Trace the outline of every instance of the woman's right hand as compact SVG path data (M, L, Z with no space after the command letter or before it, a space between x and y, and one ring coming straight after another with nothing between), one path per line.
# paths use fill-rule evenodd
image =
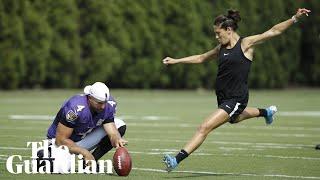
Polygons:
M176 64L177 63L176 59L174 59L170 57L167 57L163 59L163 64L167 65L172 64Z

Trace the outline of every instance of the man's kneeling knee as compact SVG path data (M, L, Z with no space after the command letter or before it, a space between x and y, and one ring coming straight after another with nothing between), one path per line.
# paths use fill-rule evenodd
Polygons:
M119 126L118 130L121 136L122 137L123 137L126 131L126 125L124 125L120 127Z
M101 157L113 148L113 147L108 136L105 136L105 137L101 139L101 140L94 151L92 152L94 153L92 153L96 161L97 160L101 158ZM124 136L124 135L126 131L126 125L124 125L118 128L119 134L122 136L120 137Z

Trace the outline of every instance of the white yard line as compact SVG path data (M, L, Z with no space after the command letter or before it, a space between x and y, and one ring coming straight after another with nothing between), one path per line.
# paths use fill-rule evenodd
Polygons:
M295 126L291 127L281 126L251 126L239 124L235 126L232 125L224 126L224 128L239 129L249 129L266 130L280 130L297 131L315 131L319 132L320 131L320 127L303 127Z
M129 126L150 127L174 127L189 128L193 128L198 126L198 124L184 123L169 123L165 120L176 120L180 117L161 116L149 115L143 116L139 116L127 115L118 117L125 120ZM246 129L269 130L276 130L309 131L320 131L320 127L305 127L301 126L299 127L271 126L268 127L264 126L248 126L240 124L236 126L230 125L228 124L222 127L225 128L238 129L242 128ZM42 121L40 120L47 121L52 121L55 116L45 115L9 115L8 119L17 120L32 120L29 122ZM292 113L293 116L298 115L308 116L320 115L320 111L292 111L294 112L280 112L286 116ZM151 123L145 123L149 121ZM263 118L262 119L263 122Z
M273 130L288 131L314 131L319 132L320 128L314 127L315 128L298 127L294 127L274 126L255 126L235 125L226 125L221 128L232 129L249 129L264 130L269 131ZM129 121L129 123L127 120L126 124L129 126L136 127L173 127L178 128L176 127L185 128L194 128L200 125L197 124L172 124L174 123L167 124L167 122L162 124L160 123L133 123ZM32 126L26 126L22 127L16 126L0 126L0 129L6 129L11 130L9 129L15 130L13 129L30 130L35 130L34 125ZM28 121L28 123L35 123L39 124L39 123L46 128L50 122L48 121ZM180 131L173 131L172 134L176 133L180 133ZM157 132L157 128L151 131L153 132ZM163 132L162 128L160 131ZM134 131L133 129L132 132Z
M273 130L277 130L296 131L315 131L319 132L320 131L320 127L309 127L295 126L291 127L283 126L267 126L265 125L261 126L257 126L237 125L231 125L227 124L223 126L222 127L222 128L231 129L247 129L264 130L268 131ZM195 128L200 125L199 124L183 123L166 123L168 122L160 123L148 123L142 122L144 123L138 122L133 122L127 121L127 125L129 126L140 127L157 127L182 128ZM263 122L262 122L263 124L265 123Z
M142 120L151 121L168 120L174 120L178 119L178 117L162 116L150 115L140 116L136 116L128 115L126 116L119 116L118 118L122 119L131 120ZM7 118L14 120L52 120L56 117L55 116L47 115L9 115L9 117Z
M23 136L19 135L21 136L17 135L0 135L0 137L11 138L25 138L23 139L27 138L34 139L40 139L38 138L42 139L46 139L46 137L44 136Z
M36 127L34 126L28 126L30 127L23 126L25 127L17 126L13 126L15 127L9 126L1 126L0 129L9 130L30 130L34 131L37 130L41 130L39 128L41 128L42 131L43 130L45 130L49 127L47 126L42 127L45 128L46 129L43 129L41 127L37 126Z
M244 146L248 146L252 148L256 148L281 149L297 149L314 148L314 144L310 145L311 144L296 144L268 143L248 142L242 142L222 141L209 141L209 140L205 142L208 143L212 144L231 145L237 145L237 148L239 145ZM157 139L137 138L126 138L130 141L150 142L169 142L184 143L188 141L189 140L173 139ZM39 136L32 136L32 138L41 138L45 139L45 137ZM21 136L12 135L9 137L19 137ZM1 135L0 137L8 137L8 135ZM6 148L4 147L0 147L0 149L2 148Z
M312 132L306 133L261 133L263 132L252 134L254 133L248 132L250 133L244 132L229 132L223 131L225 132L214 132L215 135L220 136L253 136L253 135L258 137L262 136L263 137L277 137L281 138L282 137L287 138L285 137L305 138L320 138L320 134L316 133L310 133ZM37 127L31 126L33 127L27 126L22 127L20 126L1 126L0 129L7 130L15 130L32 131L39 130L39 127ZM132 123L128 123L126 124L130 127L136 126L137 127L158 127L156 128L163 127L172 127L172 124L157 124L159 123L153 124L148 124L136 123L138 124ZM159 130L155 129L153 130L148 130L142 131L134 130L130 130L131 133L155 134L157 133L162 134L164 130ZM168 134L179 134L182 132L178 131L169 131ZM189 125L183 124L179 126L185 127ZM9 137L9 135L0 135L1 138L1 136L5 137ZM268 130L269 127L266 127L263 129ZM46 126L41 129L47 129L47 126ZM250 130L250 127L246 128ZM14 138L14 135L10 136ZM173 127L179 127L177 126L179 125L175 126ZM273 129L276 130L276 128Z
M307 148L314 147L314 145L298 144L291 144L273 143L268 143L242 142L223 141L206 141L206 143L219 144L236 145L255 146L264 146L275 147L292 148L296 148L300 149L301 148ZM173 140L167 139L152 139L134 138L126 138L130 141L139 141L143 142L147 141L152 142L180 142L184 143L188 141L188 140L177 140L171 139Z
M9 119L20 120L53 120L54 116L46 115L9 115Z
M151 121L158 121L162 120L160 121L167 120L176 120L180 118L176 117L164 116L151 115L139 116L129 115L125 115L123 116L118 116L118 118L125 120L137 120L142 121L140 120Z
M243 154L225 153L203 153L203 150L198 150L194 152L193 155L200 156L234 156L239 157L237 156L246 157L256 157L271 158L288 159L295 159L312 160L320 160L320 156L319 158L315 157L310 157L292 156L284 156L268 155L264 155L251 153L247 154ZM165 152L171 152L167 154L174 154L180 151L178 150L180 149L151 149L151 152L157 152L160 154L165 154ZM245 149L248 150L250 149Z
M315 157L287 156L268 155L254 154L255 153L248 154L244 154L224 153L207 153L200 150L197 151L192 154L195 156L218 156L216 157L223 156L227 156L246 157L254 157L265 158L284 159L292 159L309 160L313 160L320 161L320 158ZM178 152L180 150L176 149L149 149L151 150L147 152L139 151L130 151L130 153L135 154L154 155L174 154ZM236 147L238 148L230 147L222 147L224 146L216 148L221 149L227 151L243 150L247 151L250 150L254 150L251 148L242 148ZM7 150L31 150L31 148L13 147L0 147L0 149ZM0 157L4 157L9 155L1 154L0 153Z
M0 158L5 158L6 159L10 156L12 155L8 155L0 154ZM30 158L30 156L24 156L20 155L21 157Z
M5 150L29 150L32 148L28 148L16 147L0 147L0 149Z
M304 116L319 117L320 115L320 111L280 111L276 113L276 116Z
M242 173L227 173L229 172L223 173L216 172L202 171L181 171L177 170L170 173L185 173L192 174L211 175L223 175L240 176L244 176L263 177L274 177L285 178L304 179L320 179L320 177L306 176L296 176L277 174L260 174ZM132 169L142 171L156 172L163 173L168 173L165 171L160 169L144 168L135 167Z
M312 157L306 157L288 156L282 156L268 155L250 154L233 154L225 153L221 154L217 153L207 153L195 152L191 155L196 156L213 156L218 157L223 156L234 157L232 156L239 157L253 157L264 158L283 159L292 159L307 160L311 160L320 161L320 158ZM158 155L171 154L175 154L179 151L178 150L176 151L172 151L154 152L146 152L132 151L128 152L131 154L135 154L154 155Z
M228 136L250 136L261 137L259 136L266 137L285 137L304 138L320 138L320 134L316 134L298 133L270 133L272 132L266 133L258 133L248 132L250 133L244 132L216 132L212 133L215 135ZM131 133L150 134L163 134L163 130L146 130L142 131L136 130L130 130ZM179 131L169 131L171 132L166 132L166 134L169 134L174 136L174 134L181 134L181 132ZM128 124L129 128L131 124Z
M244 145L262 146L269 146L273 147L271 146L280 147L278 146L283 147L298 147L305 148L314 147L314 145L300 144L290 144L274 143L259 143L253 142L255 143L249 142L236 142L220 141L211 141L211 143L220 144L227 144Z
M125 115L119 117L125 119L130 120L134 119L141 120L145 120L154 121L163 120L167 120L180 119L177 117L164 116L150 115L141 116L131 115ZM320 115L320 111L279 111L281 112L277 112L276 116L293 116L293 117L297 116L308 117L308 116L313 117L319 117ZM51 120L55 117L51 115L9 115L9 119L22 120Z

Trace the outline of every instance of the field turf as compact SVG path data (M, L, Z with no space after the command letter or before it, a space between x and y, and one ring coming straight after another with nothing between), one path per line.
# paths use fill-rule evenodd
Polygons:
M279 110L274 123L270 126L266 126L263 118L254 118L234 125L226 124L213 131L197 151L180 164L176 171L169 173L163 171L164 167L161 161L164 153L176 154L194 133L197 127L207 115L217 108L216 97L212 91L158 91L130 90L111 90L112 94L118 102L117 115L126 121L128 128L125 137L129 142L128 148L133 160L133 169L130 175L124 179L257 179L320 179L320 150L314 150L315 145L320 143L320 89L300 89L293 90L251 91L249 105L253 107L266 107L270 105L277 105ZM70 180L99 179L117 179L122 178L115 175L72 174L68 175L31 175L23 173L18 175L10 174L6 168L6 159L12 155L23 155L24 160L30 159L31 151L26 146L26 141L40 141L45 138L47 128L51 122L50 117L54 116L64 100L80 90L30 90L26 91L0 91L0 179L66 179ZM111 159L114 151L110 151L103 159Z

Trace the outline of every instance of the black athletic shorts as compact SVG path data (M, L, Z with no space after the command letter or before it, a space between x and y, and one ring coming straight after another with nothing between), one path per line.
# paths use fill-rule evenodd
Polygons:
M248 100L248 93L242 96L239 96L231 98L225 98L225 96L221 93L216 93L217 95L218 108L221 109L222 109L228 113L230 118L229 122L231 123L235 123L237 118L244 110L247 106Z

